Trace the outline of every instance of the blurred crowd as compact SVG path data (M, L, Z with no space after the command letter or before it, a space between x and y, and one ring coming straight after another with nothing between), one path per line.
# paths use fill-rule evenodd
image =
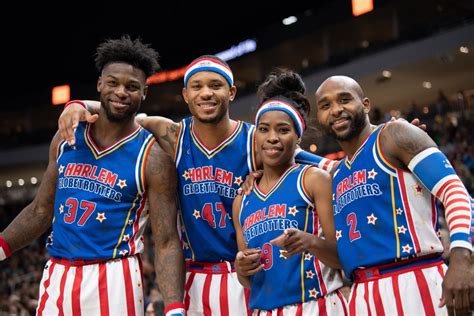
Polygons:
M419 106L414 102L408 112L395 112L383 113L377 109L373 109L371 119L373 123L381 123L387 121L392 116L404 117L409 121L414 118L420 118L427 126L427 131L449 159L466 186L471 195L474 195L474 147L471 142L474 137L474 115L473 106L474 100L469 99L463 91L458 92L454 99L448 99L440 90L438 99L427 105ZM16 253L9 259L0 263L0 315L34 315L37 303L40 282L44 265L48 257L44 242L49 231L28 247ZM150 237L149 226L145 232L145 241L146 249L142 257L144 270L146 315L163 315L162 297L155 282L153 263L153 242ZM24 201L20 203L0 203L0 230L4 229L29 201ZM449 248L449 241L444 218L440 217L440 223L442 230L440 234L447 250ZM449 259L446 252L444 256L447 261Z

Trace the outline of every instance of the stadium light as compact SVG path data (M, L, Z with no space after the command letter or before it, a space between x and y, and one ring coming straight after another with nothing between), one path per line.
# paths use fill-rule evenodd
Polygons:
M52 89L52 104L55 105L59 105L64 104L70 100L70 86L68 85L60 85L62 86L57 86Z
M352 0L352 12L353 16L358 16L362 15L371 11L373 11L373 0Z

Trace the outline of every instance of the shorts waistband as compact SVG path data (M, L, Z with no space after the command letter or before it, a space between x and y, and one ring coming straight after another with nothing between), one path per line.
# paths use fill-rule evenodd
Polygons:
M378 279L389 276L392 274L397 274L429 267L436 266L443 263L442 257L438 254L433 255L429 255L415 258L382 265L364 268L360 268L353 271L352 276L355 283L370 281Z
M228 262L228 261L212 263L204 262L191 261L187 260L186 263L186 270L190 272L206 273L215 274L222 274L226 273L235 272L234 262Z
M59 258L51 257L50 260L55 263L64 265L69 266L82 266L87 265L104 263L116 260L121 260L129 258L131 256L126 256L128 257L115 258L103 259L93 260L75 259Z

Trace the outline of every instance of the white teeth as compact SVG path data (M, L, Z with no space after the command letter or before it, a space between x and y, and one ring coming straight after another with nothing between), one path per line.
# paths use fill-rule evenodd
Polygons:
M200 107L206 109L208 109L214 107L214 104L200 104Z

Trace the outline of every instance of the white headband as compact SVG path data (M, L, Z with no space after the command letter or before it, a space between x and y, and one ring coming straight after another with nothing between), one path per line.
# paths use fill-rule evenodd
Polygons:
M204 57L206 58L201 58L191 63L186 69L184 79L184 85L186 86L189 79L192 75L198 72L205 71L209 71L217 73L221 75L225 78L231 88L233 85L233 76L232 72L229 67L217 60L209 57Z
M284 101L280 100L270 100L263 103L260 107L257 112L255 121L255 125L258 126L259 119L261 118L262 114L268 111L282 111L288 114L292 118L295 123L298 137L302 137L303 133L305 129L305 123L303 118L299 112L292 106L288 103Z

